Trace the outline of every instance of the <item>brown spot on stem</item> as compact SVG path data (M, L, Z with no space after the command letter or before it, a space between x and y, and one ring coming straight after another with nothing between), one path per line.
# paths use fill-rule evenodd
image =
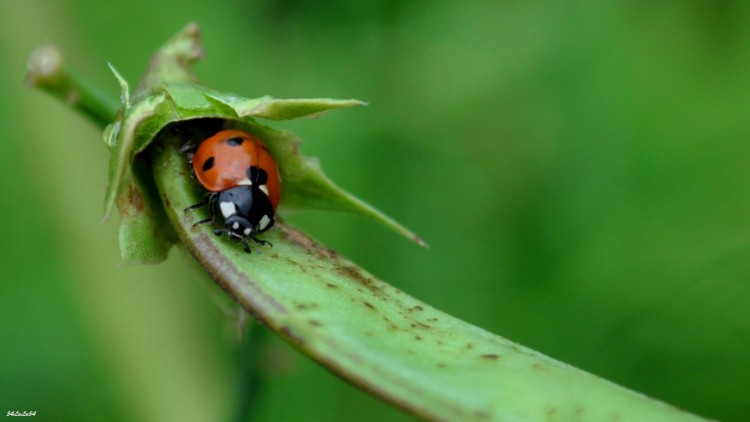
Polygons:
M314 254L321 259L329 259L337 257L337 255L333 250L322 247L314 241L291 227L284 225L280 225L279 228L289 242Z
M364 275L360 269L354 266L350 265L341 265L336 268L337 272L342 275L350 278L357 282L364 287L376 293L380 288L372 279Z
M480 356L484 359L491 360L497 360L499 359L499 355L495 354L484 354Z
M143 198L139 190L135 186L134 184L129 184L129 202L132 208L137 212L141 212L143 209Z
M411 324L412 329L413 328L418 328L429 329L433 328L430 325L422 323L418 321L416 322Z

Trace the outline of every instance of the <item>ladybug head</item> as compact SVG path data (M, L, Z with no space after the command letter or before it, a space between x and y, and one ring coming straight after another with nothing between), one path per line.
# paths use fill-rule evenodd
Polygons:
M257 233L256 225L251 220L249 211L253 205L253 196L251 191L245 186L240 186L220 192L215 200L216 214L221 216L228 233L239 238L251 236Z
M214 200L214 216L221 216L227 232L240 237L251 237L267 230L275 224L275 214L271 203L265 192L258 187L242 185L218 193Z
M235 213L225 218L225 225L229 233L234 237L238 237L242 238L247 237L253 237L257 232L256 227L248 219L241 215Z
M262 245L270 245L270 242L259 239L255 236L273 227L275 220L275 211L264 187L257 187L249 184L236 186L219 192L210 192L205 201L189 208L194 208L208 202L211 215L211 219L201 220L196 225L213 221L216 224L223 227L215 227L214 234L219 235L226 234L231 240L243 242L245 252L250 252L249 241Z

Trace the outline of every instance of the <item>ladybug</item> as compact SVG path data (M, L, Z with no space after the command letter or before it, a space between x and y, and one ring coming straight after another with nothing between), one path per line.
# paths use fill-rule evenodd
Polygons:
M243 242L245 252L250 253L249 240L262 245L271 244L255 237L271 228L275 222L275 212L281 196L281 181L276 163L264 143L257 137L241 130L222 130L206 139L199 144L192 158L192 169L196 179L208 192L203 201L188 208L194 209L208 204L211 217L197 222L194 226L214 222L221 227L215 229L214 233L218 235L226 234L230 240Z

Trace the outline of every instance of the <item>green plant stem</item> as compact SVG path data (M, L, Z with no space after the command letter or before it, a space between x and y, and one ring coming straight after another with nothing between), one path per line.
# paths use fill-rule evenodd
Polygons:
M254 420L253 416L257 415L258 395L264 383L264 369L262 363L262 357L268 338L268 330L253 320L249 322L245 332L245 336L239 346L239 353L237 367L239 372L237 405L237 412L235 416L235 421L240 422ZM246 312L241 309L240 312Z
M120 104L117 101L95 87L65 66L63 58L56 46L47 45L38 48L30 55L27 63L26 84L31 87L36 87L47 92L73 107L102 129L113 121Z

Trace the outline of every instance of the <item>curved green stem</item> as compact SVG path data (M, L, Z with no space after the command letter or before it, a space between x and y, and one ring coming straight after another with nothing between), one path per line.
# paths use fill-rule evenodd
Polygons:
M36 87L45 91L67 103L80 112L102 129L114 120L119 104L116 100L105 94L82 78L75 72L67 68L60 52L55 46L47 45L37 48L29 57L27 63L26 84L31 87Z

